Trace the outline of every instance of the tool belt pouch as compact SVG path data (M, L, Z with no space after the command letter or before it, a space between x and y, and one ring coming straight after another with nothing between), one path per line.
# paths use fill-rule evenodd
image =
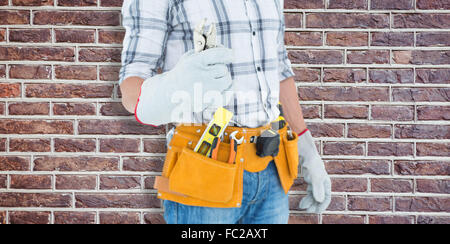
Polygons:
M292 179L296 179L298 175L299 156L298 153L298 137L295 133L291 133L293 138L288 138L288 137L287 133L283 135L283 144L285 148L286 157L290 175Z
M224 142L220 143L217 159L213 159L193 151L194 146L196 145L200 137L191 133L186 133L180 130L173 137L169 147L163 169L162 176L157 176L155 182L155 188L158 189L158 197L165 200L170 200L187 205L207 207L218 207L227 208L239 206L242 198L243 163L238 160L233 164L227 163L230 151L230 144ZM239 146L237 150L237 156L241 155L242 151Z
M232 197L237 168L237 164L230 164L204 156L186 147L183 148L177 161L169 178L169 187L172 191L176 192L205 201L223 203L229 201Z

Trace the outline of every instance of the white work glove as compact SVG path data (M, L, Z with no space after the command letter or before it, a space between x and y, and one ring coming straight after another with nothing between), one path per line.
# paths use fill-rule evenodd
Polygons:
M309 130L300 136L298 141L299 163L299 167L301 167L301 171L305 181L308 185L307 190L307 196L303 198L299 205L299 209L306 209L306 212L319 214L327 209L331 201L331 181L327 173L323 162L318 152L311 134Z
M173 114L181 112L187 114L192 114L192 112L201 112L210 105L203 103L203 97L205 93L214 91L218 95L230 87L232 82L230 73L226 64L232 63L233 55L231 48L219 47L205 50L197 53L193 50L189 51L183 55L173 69L162 74L154 76L145 80L141 87L141 91L139 99L135 109L137 120L142 123L158 126L163 124L189 122L191 121L181 121L183 118ZM194 99L199 99L200 103L194 104Z

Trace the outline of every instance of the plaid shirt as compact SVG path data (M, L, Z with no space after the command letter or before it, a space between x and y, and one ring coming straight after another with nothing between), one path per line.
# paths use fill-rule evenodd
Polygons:
M123 45L122 62L119 85L126 77L137 76L147 79L157 74L159 67L164 72L173 68L184 53L194 48L193 37L193 31L196 25L204 18L208 19L208 24L212 22L217 26L217 40L221 45L233 49L234 55L233 63L229 67L233 81L233 93L232 98L225 108L233 112L235 125L246 127L258 127L269 123L277 118L279 114L277 106L281 81L294 75L289 61L284 43L284 34L285 28L283 10L283 0L124 0L122 11L123 21L126 33ZM194 122L207 123L216 108L212 108L196 116Z

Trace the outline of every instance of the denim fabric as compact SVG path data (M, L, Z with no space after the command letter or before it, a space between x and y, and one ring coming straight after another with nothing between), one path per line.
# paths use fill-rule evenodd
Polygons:
M239 208L216 208L189 206L178 203L172 201L164 200L164 216L166 223L171 224L287 224L289 216L289 208L288 195L284 191L280 183L275 163L272 161L265 170L254 173L244 171L243 186L243 195L242 206Z

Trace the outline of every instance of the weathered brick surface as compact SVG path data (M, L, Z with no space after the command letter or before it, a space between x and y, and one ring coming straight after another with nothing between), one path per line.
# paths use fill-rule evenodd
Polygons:
M450 4L448 0L284 0L286 32L285 39L304 116L332 181L332 202L323 215L307 214L297 207L306 194L307 184L303 178L296 179L289 195L290 223L359 224L450 224L449 210L450 114ZM45 224L164 224L163 210L154 188L155 176L162 172L166 151L166 126L155 127L140 125L121 103L122 94L118 83L125 30L122 26L120 10L124 0L0 0L0 224L40 223Z

